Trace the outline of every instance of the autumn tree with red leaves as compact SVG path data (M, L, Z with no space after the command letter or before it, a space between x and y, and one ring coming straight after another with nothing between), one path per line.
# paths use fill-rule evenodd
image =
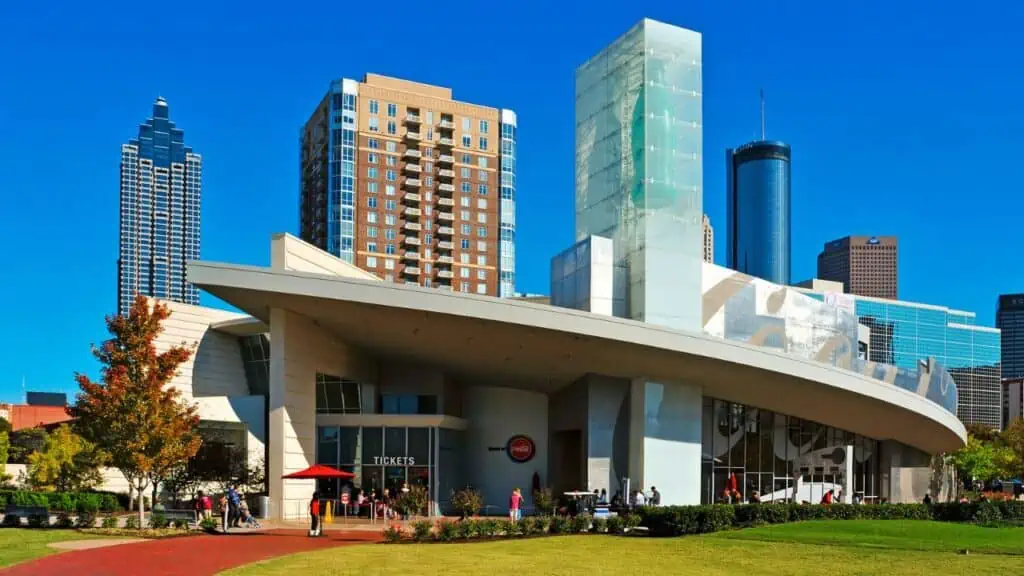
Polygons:
M139 295L127 315L107 316L107 328L112 337L99 347L93 346L93 354L103 365L99 383L80 373L74 376L81 389L74 408L75 428L78 433L104 450L110 457L110 465L120 470L138 496L139 527L145 526L143 494L151 479L160 478L195 455L201 443L198 431L199 418L196 407L184 403L178 390L169 386L180 365L191 357L194 347L182 343L158 354L155 341L170 313L166 306Z

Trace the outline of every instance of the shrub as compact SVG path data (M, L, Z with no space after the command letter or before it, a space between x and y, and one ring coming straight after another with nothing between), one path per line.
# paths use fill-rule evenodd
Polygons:
M7 527L21 527L21 517L16 514L6 514L4 517L2 526Z
M149 527L155 529L163 529L169 527L170 523L166 516L160 513L151 513L149 521Z
M468 488L452 492L451 505L454 510L459 513L461 518L468 518L477 514L483 506L483 500L481 494L477 491Z
M524 517L520 523L520 528L524 536L532 536L541 532L542 525L539 517Z
M127 529L138 529L140 528L138 516L134 514L126 516L125 527Z
M403 533L401 527L398 525L389 525L384 529L383 534L385 542L390 543L400 543L403 539Z
M538 533L547 533L550 529L553 517L551 516L538 516L537 521Z
M453 542L458 536L457 523L449 520L440 520L437 525L437 536L439 541L444 542Z
M508 519L496 520L496 534L502 534L509 537L517 535L519 532L518 524Z
M497 520L490 518L484 518L475 521L477 527L476 531L478 535L483 538L490 538L496 536L499 530L499 523Z
M63 529L67 529L72 528L74 524L70 516L67 512L61 512L57 517L55 527Z
M101 521L101 527L105 529L116 529L118 526L118 518L114 516L104 516Z
M92 513L94 514L100 510L103 498L103 496L96 494L81 494L78 498L75 509L78 513Z
M622 516L612 516L607 519L606 525L608 533L618 535L623 534L625 529L626 521Z
M563 534L567 532L569 524L569 522L567 518L563 516L553 516L550 521L549 528L549 532L552 534Z
M208 531L216 531L218 526L217 520L211 517L212 518L205 518L200 521L199 526L202 529Z
M70 493L55 493L51 496L50 503L50 509L66 512L73 512L76 508L77 499Z
M400 514L404 516L425 515L429 499L426 489L421 486L410 486L409 491L401 494L395 501L393 505L394 509Z
M608 520L604 518L595 518L592 520L591 527L592 531L596 533L603 533L607 532L608 528Z
M95 527L96 519L95 513L91 512L80 512L76 518L75 527L82 529L89 529Z
M578 514L571 518L570 525L570 531L573 533L585 533L589 531L591 524L591 516L584 514Z
M433 522L428 520L423 520L413 523L413 536L416 542L424 542L432 540Z
M181 519L176 519L171 523L175 529L183 530L188 529L189 525L188 521Z
M475 525L474 521L468 519L464 519L455 523L455 530L456 538L463 540L467 540L476 536Z
M533 492L534 506L538 513L549 516L553 514L555 507L555 501L552 490L549 488L542 488Z
M30 528L46 528L50 526L49 518L49 514L35 514L28 517L28 524Z

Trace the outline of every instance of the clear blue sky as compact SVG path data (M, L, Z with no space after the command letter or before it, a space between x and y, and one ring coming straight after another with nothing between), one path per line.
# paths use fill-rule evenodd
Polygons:
M267 4L206 2L45 2L9 0L0 4L0 242L5 249L0 295L5 325L0 332L0 401L17 401L23 375L30 389L74 392L73 371L96 372L88 346L105 338L103 315L115 308L119 146L134 135L157 95L165 96L187 142L204 156L202 258L266 265L270 233L297 230L297 131L334 78L374 72L453 87L456 99L515 109L519 119L517 289L547 293L548 259L573 237L573 87L575 67L646 15L704 33L705 209L724 238L724 150L758 135L758 89L766 89L769 135L793 145L793 279L811 277L822 242L851 233L900 236L900 298L976 311L981 322L992 323L997 293L1024 290L1024 273L1015 254L1020 245L1019 138L1024 131L1024 56L1017 41L1024 8L1016 3L852 2L722 2L681 0L628 2L480 2L477 10L447 10L447 4L339 2ZM723 264L725 245L718 241L715 258Z

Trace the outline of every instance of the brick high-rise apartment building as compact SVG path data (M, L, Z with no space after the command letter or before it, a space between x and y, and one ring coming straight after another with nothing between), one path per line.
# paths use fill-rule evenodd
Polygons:
M514 296L515 180L516 119L515 112L455 101L450 89L367 73L362 82L345 79L335 81L300 133L300 234L303 239L387 280L504 297Z
M817 268L817 278L837 282L842 282L847 293L863 296L898 300L897 279L898 242L896 236L848 236L825 244L822 252L818 255Z

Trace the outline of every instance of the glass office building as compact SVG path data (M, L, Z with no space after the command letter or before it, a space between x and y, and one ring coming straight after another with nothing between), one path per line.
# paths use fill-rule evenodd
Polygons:
M614 246L615 294L627 297L624 315L634 319L680 329L699 330L702 250L702 73L701 34L646 18L576 70L576 240L593 235L611 238Z
M996 318L996 325L1001 331L1001 376L1006 379L1019 379L1024 378L1024 294L1007 294L999 296Z
M153 116L139 126L138 136L122 146L120 168L120 225L118 271L118 314L126 313L137 294L189 304L199 304L199 290L187 282L186 262L199 259L200 234L201 156L184 144L184 132L169 119L169 109L165 99L158 97L153 106Z
M727 267L781 285L791 285L791 152L789 146L781 142L757 141L726 152L727 177Z
M916 370L920 362L931 357L945 367L956 382L958 391L957 416L966 424L980 424L999 429L1002 420L1001 361L1001 334L998 328L977 326L975 313L922 304L848 295L855 303L855 311L860 323L870 328L871 336L869 357L871 361L892 365L909 370ZM825 295L804 291L811 296L822 300Z

